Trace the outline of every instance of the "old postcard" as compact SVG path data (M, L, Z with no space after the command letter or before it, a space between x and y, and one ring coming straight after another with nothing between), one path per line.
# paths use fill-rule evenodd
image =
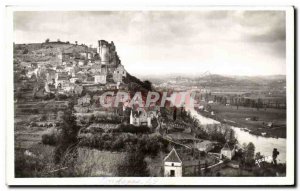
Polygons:
M12 185L145 185L153 186L164 185L170 186L179 185L234 185L272 185L277 186L294 185L295 150L294 93L294 7L166 7L144 8L22 7L8 6L7 11L7 61L4 66L8 73L7 86L7 184Z

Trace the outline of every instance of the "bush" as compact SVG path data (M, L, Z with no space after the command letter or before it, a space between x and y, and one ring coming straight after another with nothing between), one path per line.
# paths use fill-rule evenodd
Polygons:
M37 127L38 126L36 122L31 122L30 125L30 127Z
M67 95L63 94L56 94L56 95L55 99L58 100L65 100L69 97Z
M159 135L154 136L146 134L139 136L137 134L125 133L118 133L116 134L106 133L101 134L93 135L89 137L85 137L80 141L80 145L83 146L92 147L100 150L117 151L124 151L129 152L133 151L133 149L146 155L151 156L156 156L159 151L166 151L169 143L165 140Z
M123 124L116 130L114 131L117 132L132 133L138 134L139 133L150 133L150 128L149 128L146 126L141 126L127 125L123 125Z
M55 95L52 93L50 93L46 95L42 98L45 100L50 100L55 98Z
M57 145L59 138L59 132L56 128L52 127L50 128L48 133L42 135L42 143L46 145L52 145L50 146Z
M23 50L23 54L28 54L29 52L30 51L26 48Z
M58 140L57 135L56 135L53 133L49 134L46 134L42 135L42 143L46 145L51 145L53 146L57 144Z
M122 137L119 137L119 138L115 140L112 144L111 148L112 150L116 150L117 151L122 149L123 147L123 141Z

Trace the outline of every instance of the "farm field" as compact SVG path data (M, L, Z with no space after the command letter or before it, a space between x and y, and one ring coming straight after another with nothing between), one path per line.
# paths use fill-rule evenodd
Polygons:
M231 106L227 106L219 104L211 104L211 111L213 111L215 115L212 115L206 112L202 112L200 113L208 117L213 118L223 123L226 123L233 126L241 128L246 128L250 130L252 134L261 135L266 132L265 136L269 137L273 137L286 138L286 109L276 109L272 108L262 109L257 110L256 108L245 107L241 107ZM267 125L270 121L272 123L272 127L267 127Z

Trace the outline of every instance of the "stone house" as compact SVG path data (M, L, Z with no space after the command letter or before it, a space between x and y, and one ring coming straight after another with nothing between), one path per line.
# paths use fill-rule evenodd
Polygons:
M85 80L86 83L90 84L94 84L95 81L94 76L88 76Z
M74 89L75 90L73 90L76 95L81 95L83 90L83 87L80 85L75 84Z
M226 158L230 160L234 157L235 153L235 145L232 145L232 146L227 143L226 143L222 149L221 148L220 157L221 159Z
M51 83L52 84L53 83L54 85L56 76L56 71L51 69L46 69L46 83Z
M102 70L102 66L100 64L96 64L91 67L91 72L94 73L100 73L104 70Z
M123 81L123 77L126 77L127 73L123 65L119 65L114 71L113 74L113 78L114 82L121 82Z
M78 66L84 66L85 64L85 60L79 59L78 62Z
M62 89L70 85L69 79L67 74L65 73L56 73L55 84L55 88L60 88Z
M70 78L70 82L73 83L75 83L78 79L79 81L79 78L75 76L75 77Z
M106 84L107 80L106 79L107 76L106 73L97 73L97 75L96 73L94 77L95 83L96 84Z
M81 59L87 59L88 55L88 53L86 52L80 52L79 54Z
M88 94L86 94L86 95L82 97L77 100L78 101L77 105L90 105L91 101L91 96Z
M65 68L61 66L57 66L56 68L56 72L64 72L65 70Z

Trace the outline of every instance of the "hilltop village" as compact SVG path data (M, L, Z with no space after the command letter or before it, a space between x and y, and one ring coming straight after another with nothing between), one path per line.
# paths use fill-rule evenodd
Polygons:
M46 42L41 44L15 45L14 49L15 75L15 102L29 99L46 100L56 99L61 101L73 99L75 104L73 107L76 112L78 118L88 116L96 116L117 120L110 117L116 114L121 115L129 111L121 111L123 106L122 104L119 109L111 108L103 108L99 103L101 94L109 90L116 91L122 90L125 91L137 90L145 92L149 90L146 84L127 73L118 56L114 42L108 42L104 40L99 40L97 49L85 45L71 44L68 42L51 42L47 39ZM151 128L151 121L154 116L158 116L159 108L154 108L150 110L142 109L130 109L127 121L131 124L137 126L145 124ZM115 100L115 95L110 98Z
M218 123L203 125L182 106L171 108L154 106L150 107L128 107L126 102L113 107L102 107L100 96L109 91L115 92L124 91L129 92L131 99L136 91L145 94L155 89L149 81L142 81L129 74L122 63L114 43L99 39L97 47L88 46L84 44L47 40L43 43L27 44L14 44L14 83L16 155L18 155L15 169L17 177L43 176L61 176L240 176L265 176L266 172L256 166L255 159L260 160L268 170L268 176L284 175L286 167L273 168L270 163L264 162L264 156L255 154L255 149L252 143L243 146L238 143L231 127ZM107 101L115 100L116 96L109 96ZM33 172L27 169L38 169Z
M23 45L15 45L15 61L20 72L30 79L35 78L43 87L40 86L36 87L37 92L41 90L47 93L52 93L56 92L60 94L76 94L80 95L83 88L92 89L96 87L102 89L108 88L113 89L119 89L123 81L123 77L126 77L127 73L118 56L113 42L110 43L103 40L99 40L97 48L93 48L82 45L72 44L60 42L47 42L40 44L28 44L24 50Z

